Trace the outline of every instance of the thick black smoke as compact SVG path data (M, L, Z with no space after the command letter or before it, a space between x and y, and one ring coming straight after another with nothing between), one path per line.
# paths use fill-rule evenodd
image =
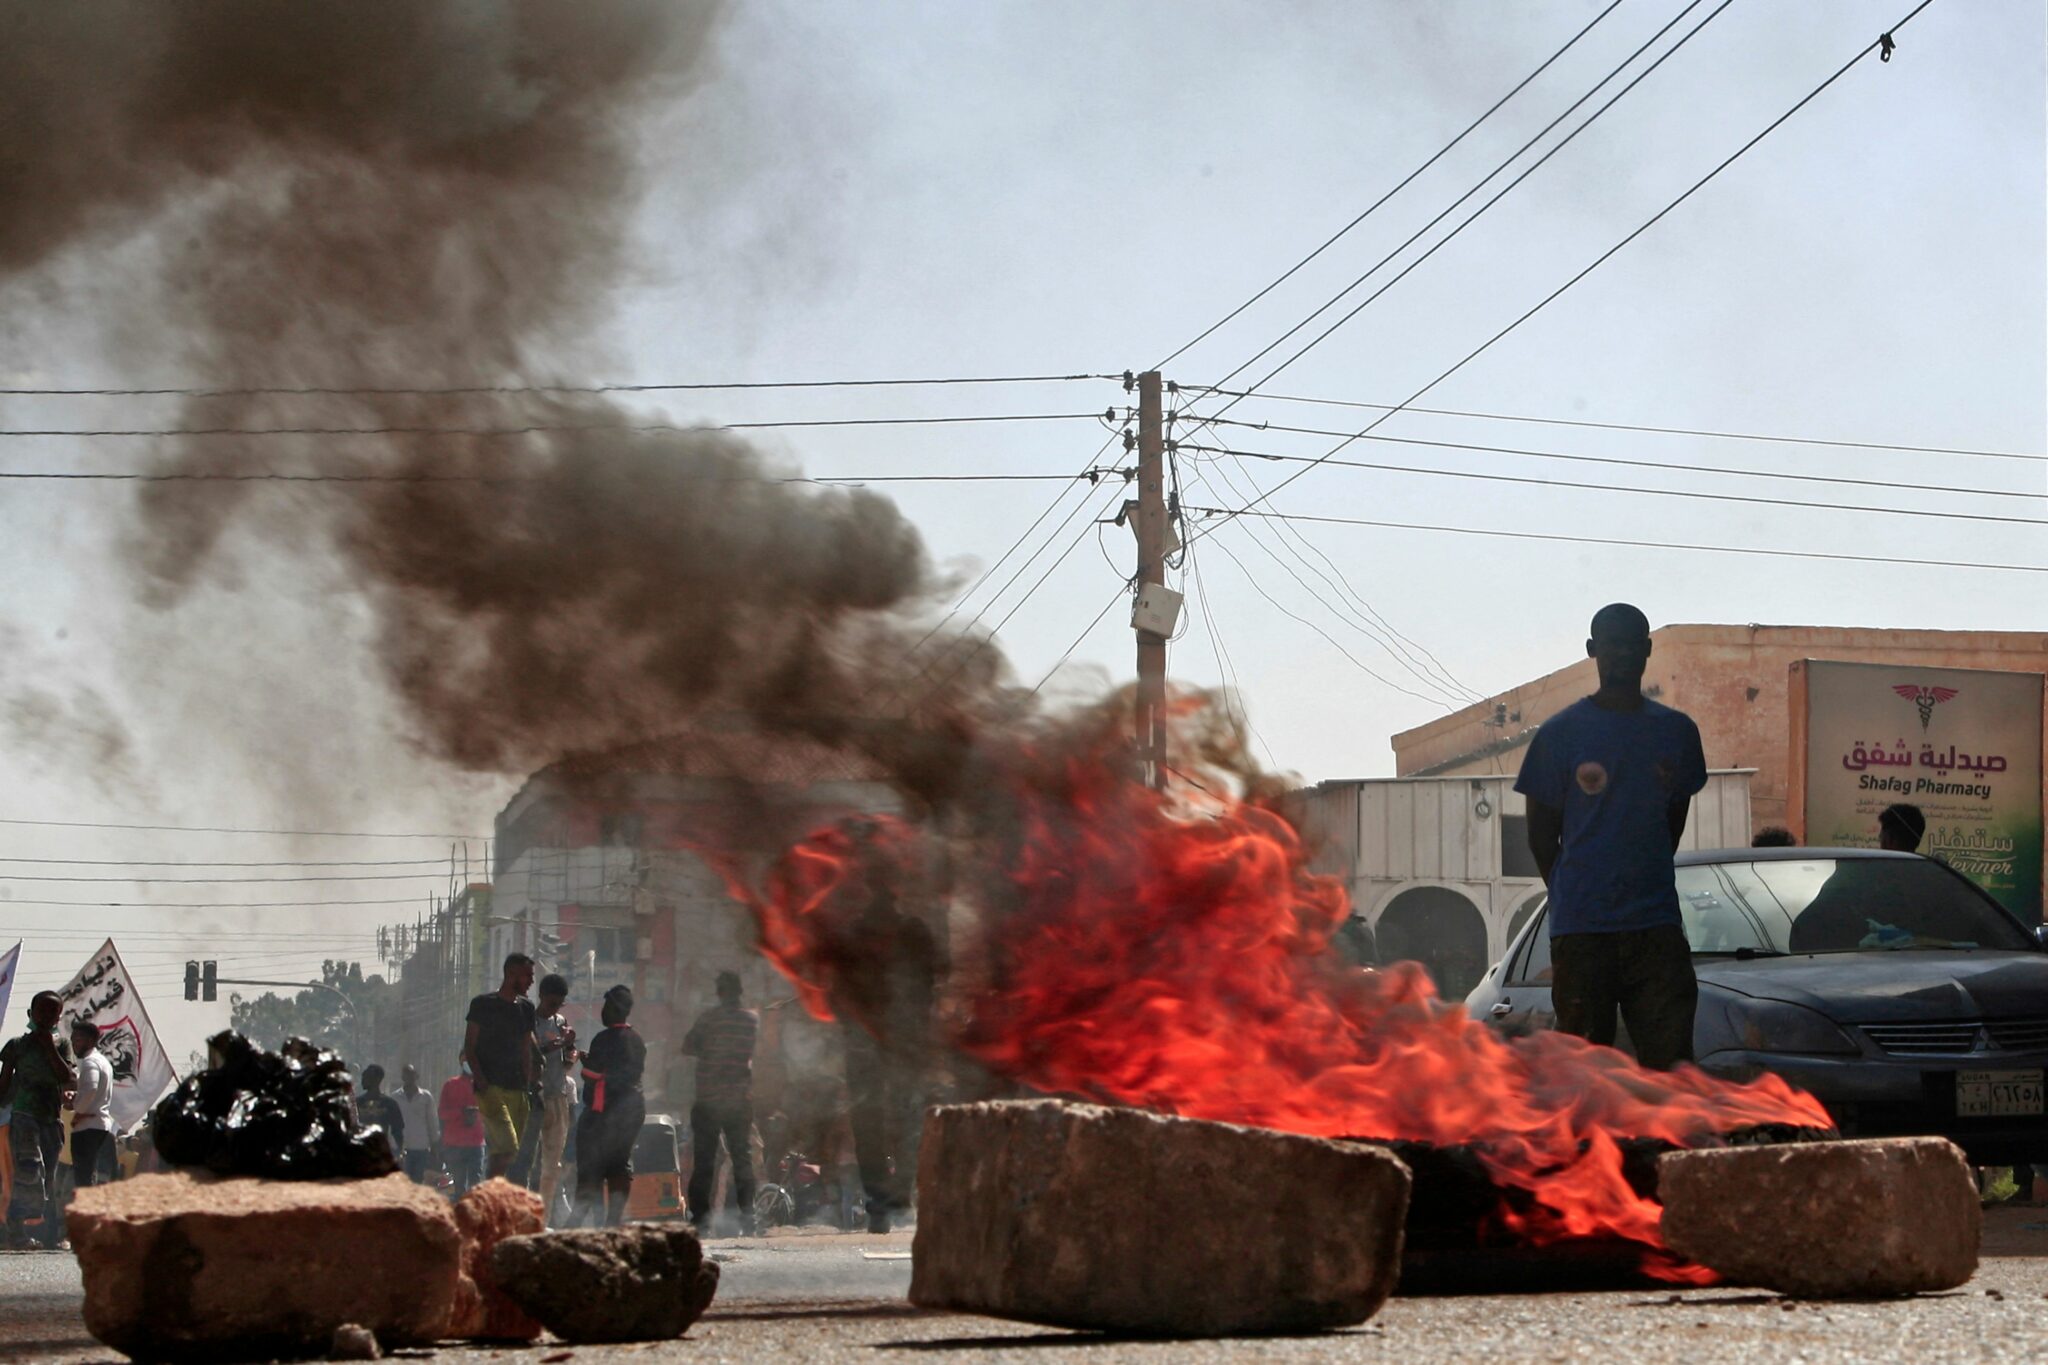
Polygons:
M227 529L260 532L296 556L330 556L373 607L380 664L428 754L476 771L521 772L571 749L608 746L671 730L710 710L839 741L909 709L937 717L996 682L1000 661L971 642L937 639L912 663L900 625L932 590L921 538L885 498L791 482L743 443L709 432L624 432L637 419L600 394L302 391L514 386L575 369L621 277L638 187L634 134L662 104L698 93L718 24L715 6L671 0L592 4L369 0L343 5L197 0L176 5L9 3L0 63L0 279L115 242L151 239L160 263L150 321L131 332L212 390L185 401L181 428L401 428L358 437L182 436L162 456L175 472L342 471L395 477L395 481L303 490L163 482L144 494L130 554L149 603L173 607L221 561ZM888 742L906 766L919 746Z

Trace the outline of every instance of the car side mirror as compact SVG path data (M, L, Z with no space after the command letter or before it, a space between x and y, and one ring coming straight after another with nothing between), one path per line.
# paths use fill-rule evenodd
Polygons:
M2048 949L2048 923L2033 925L2033 935L2037 943L2045 949Z

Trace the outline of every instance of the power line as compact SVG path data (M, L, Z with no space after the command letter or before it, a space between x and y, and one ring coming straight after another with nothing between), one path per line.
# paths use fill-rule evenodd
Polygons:
M1223 541L1214 543L1236 564L1254 590L1274 608L1290 618L1314 631L1362 672L1387 688L1432 705L1446 705L1442 696L1434 697L1419 693L1382 675L1352 654L1343 644L1319 625L1291 610L1267 592L1247 565ZM1470 704L1460 700L1459 705Z
M482 474L222 472L136 472L0 471L0 480L132 483L265 483L369 485L406 484L524 485L541 484L579 485L578 476L554 474L516 475ZM969 474L826 475L796 476L723 476L698 480L703 483L750 483L788 485L855 486L898 483L1073 482L1087 475L981 473Z
M294 963L316 958L328 961L337 960L336 949L299 951L283 950L219 955L214 960L224 967L236 970L275 971L290 972ZM153 960L146 962L132 974L138 988L158 989L177 986L183 979L182 967L174 961ZM309 976L298 981L261 984L281 986L286 989L299 989L316 985ZM342 956L338 960L361 963L361 958ZM242 983L227 981L221 984L232 986Z
M1734 2L1722 0L1718 6L1586 118L1466 218L1339 319L1250 386L1253 391L1261 388L1345 325L1458 236L1549 161L1681 49ZM1471 187L1468 191L1304 319L1226 375L1223 384L1243 372L1329 310L1463 204L1619 74L1703 1L1692 0L1674 17L1582 95ZM1226 412L1240 400L1234 399L1221 410Z
M1245 529L1249 538L1314 600L1324 606L1345 625L1358 632L1377 646L1399 667L1405 671L1420 685L1437 695L1427 696L1383 677L1359 664L1361 668L1386 686L1422 701L1457 708L1477 699L1477 694L1454 679L1442 680L1432 676L1411 656L1406 655L1392 640L1374 631L1364 618L1345 610L1319 593L1267 544L1263 537L1253 532L1248 522ZM1344 591L1328 575L1323 573L1295 550L1294 558L1322 578L1323 582L1342 597ZM1222 466L1217 464L1216 471L1228 487L1231 496L1240 498L1244 496ZM1275 522L1275 530L1283 548L1292 550L1284 538L1290 528L1286 522ZM1252 577L1249 568L1232 555L1233 560L1248 577ZM1268 596L1268 601L1285 613L1286 609ZM1302 618L1295 616L1304 624L1311 624ZM1204 487L1209 486L1203 478Z
M0 900L0 907L11 905L94 908L135 908L165 910L286 908L307 909L331 907L399 905L420 905L422 898L416 896L390 899L308 901L304 900L263 902L216 902L194 903L51 900L12 898Z
M1984 523L2048 526L2048 519L1995 514L1840 503L1828 503L1742 494L1655 488L1426 467L1240 450L1233 448L1183 443L1181 450L1320 465L1531 486L1865 514L1875 514Z
M1089 523L1083 526L1081 532L1032 584L995 626L990 629L992 634L998 633L1045 583L1086 537L1094 523L1092 518ZM1110 502L1115 501L1115 494L1123 490L1112 488L1112 498L1103 501L1097 508L1097 514L1107 510Z
M102 940L108 937L149 942L158 940L254 942L269 941L314 944L356 943L367 937L374 937L374 932L366 928L353 933L320 936L282 931L193 930L137 930L114 926L74 930L46 930L15 928L0 928L0 938L20 938L26 941L57 939L72 941ZM184 950L167 948L147 948L138 952L167 952Z
M412 839L425 838L485 843L491 836L471 834L431 832L392 832L324 831L275 828L213 827L155 824L42 820L19 818L0 818L0 825L36 826L41 827L211 833L241 835L280 835L284 836L393 839Z
M1460 700L1479 698L1478 692L1451 675L1434 654L1396 629L1351 583L1340 567L1300 530L1282 522L1275 528L1281 548L1337 593L1339 600L1347 598L1364 614L1353 619L1344 611L1330 607L1341 619L1379 646L1393 661L1429 689ZM1238 499L1244 498L1235 481L1220 464L1215 470ZM1255 474L1240 460L1236 461L1254 490L1260 487ZM1305 547L1327 566L1327 572L1304 555L1300 547ZM1169 453L1177 451L1180 442L1169 440ZM1417 653L1429 661L1426 667L1417 657ZM1261 542L1261 546L1271 557L1272 551ZM1212 423L1219 419L1196 419Z
M980 651L981 642L964 639L964 634L978 624L1020 577L1031 568L1075 518L1090 508L1090 496L1086 493L965 624L958 629L963 644L951 652L960 656L960 663L923 693L924 700L936 695L968 666ZM991 636L996 635L1086 537L1095 520L1092 515L1082 526L1078 534L990 631ZM949 655L945 647L936 650L910 678L892 689L884 700L896 700L926 678ZM1113 484L1111 498L1103 500L1096 509L1098 516L1122 489ZM940 627L934 626L919 643L930 640Z
M960 595L945 616L932 626L912 649L920 647L945 626L971 596L987 582L1059 505L1066 495L1063 491L1039 515ZM1076 482L1086 478L1121 433L1120 429L1112 431L1075 477ZM1084 493L1082 501L1088 500Z
M1044 571L1025 591L996 624L990 628L991 636L999 635L1002 629L1028 602L1087 537L1094 524L1094 518L1090 518L1088 522L1084 523L1078 533ZM963 671L975 656L975 649L962 651L963 656L960 663L949 673L930 688L926 693L927 697L935 695ZM1096 509L1097 515L1107 510L1109 504L1120 489L1112 489L1112 499L1105 499ZM1118 593L1128 591L1128 584L1119 585ZM1100 621L1107 611L1106 606L1103 612L1098 614L1096 621ZM1075 645L1070 647L1068 653L1079 644L1078 639ZM1020 569L1029 567L1030 560ZM1043 686L1043 678L1038 686ZM1034 686L1033 693L1039 689ZM1064 654L1060 662L1064 663ZM995 599L991 599L991 606ZM1033 560L1037 559L1034 553Z
M274 963L344 952L354 945L348 944L330 945L324 948L315 947L303 949L256 947L247 950L213 954L211 959L224 966L244 966L257 963ZM132 955L141 965L135 974L140 984L166 984L178 981L182 976L177 959L166 954L184 954L184 949L141 949Z
M1120 585L1105 604L1046 671L1039 681L1031 690L1032 695L1038 694L1108 614L1118 600L1128 592L1128 585Z
M367 937L375 937L375 930L361 929L355 933L329 933L325 935L306 935L302 933L262 933L237 929L125 929L110 925L101 929L0 929L0 938L17 937L29 943L43 939L63 939L82 942L98 939L138 939L147 943L161 939L184 941L243 943L274 941L281 943L358 943ZM182 948L137 948L134 955L182 953ZM55 947L48 952L60 952Z
M284 386L262 387L74 387L0 387L0 396L142 396L219 397L282 395L402 396L528 394L589 394L706 391L782 390L1019 384L1121 379L1119 374L1065 374L921 378L777 381L495 385L449 386Z
M905 657L913 657L956 616L965 603L1006 563L1067 497L1068 490L1063 488L1030 525L958 596L949 610L909 647ZM1047 538L1046 545L1084 507L1097 480L1095 466L1128 424L1128 420L1121 426L1115 427L1072 479L1075 484L1087 479L1091 491L1084 491L1076 505ZM1016 579L1043 551L1044 545L1030 555L961 630L972 629ZM926 662L906 683L890 686L882 701L893 701L907 688L922 680L943 654L943 649Z
M1226 389L1214 385L1178 385L1182 392L1200 392L1238 398L1254 398L1266 401L1445 416L1483 420L1731 440L1910 453L2048 462L2048 454L1901 444L1586 420L1334 399Z
M986 583L1001 566L1009 560L1066 497L1063 491L1039 515L969 587L956 601L951 609L912 646L912 654L928 642L953 618L968 599ZM963 632L973 628L1016 581L1044 552L1058 535L1089 505L1090 494L1085 492L1077 503L1009 577L962 628ZM1111 429L1107 437L1085 464L1081 475L1094 481L1094 466L1128 428L1128 417L1123 423ZM936 652L902 687L890 689L890 701L925 678L944 655L944 650ZM927 696L933 695L962 671L974 655L971 647L962 662L944 679L927 692ZM1018 605L1036 591L1035 583ZM1060 557L1062 561L1074 548L1070 545ZM1000 630L1000 624L990 632L992 636ZM1085 524L1081 534L1085 535L1088 528ZM1052 567L1058 568L1058 560ZM1010 616L1004 616L1005 624Z
M293 860L247 861L125 859L73 859L34 857L16 857L0 855L0 863L44 865L112 867L146 866L157 867L294 868L432 866L446 870L450 868L450 858L322 861Z
M1429 648L1403 633L1374 608L1350 583L1349 579L1329 556L1310 538L1296 528L1283 525L1283 533L1292 533L1300 544L1306 547L1336 574L1345 591L1364 611L1370 618L1398 641L1420 653L1434 672L1452 685L1454 700L1460 692L1474 700L1483 699L1483 694L1450 672Z
M1449 534L1654 549L1941 568L2048 574L2048 566L1913 558L1780 549L1596 537L1398 522L1238 508L1204 508L1187 509L1198 514L1228 518L1250 516L1314 523Z
M1251 723L1248 710L1242 706L1242 690L1241 678L1222 638L1220 626L1215 620L1194 546L1190 544L1187 549L1187 560L1204 621L1225 687L1224 699L1227 715L1231 709L1231 692L1238 694L1237 721L1256 741L1265 752L1269 769L1278 769L1277 759L1264 737Z
M1426 648L1421 647L1393 627L1351 584L1340 568L1297 528L1283 522L1275 524L1276 538L1281 548L1337 594L1335 602L1326 599L1281 560L1259 535L1249 537L1333 615L1379 647L1392 660L1420 684L1459 706L1479 695L1448 672ZM1236 499L1244 496L1221 463L1213 468ZM1330 571L1317 567L1288 537L1316 553ZM1254 490L1260 486L1242 460L1237 461ZM1434 674L1417 659L1411 648L1436 664ZM1343 603L1346 597L1361 610L1352 610ZM1198 473L1197 478L1208 488L1208 481Z
M1338 444L1322 458L1327 460L1354 440L1363 437L1417 399L1428 393L1519 327L1667 216L1827 89L1880 45L1875 39L1814 88L1650 218L1508 324L1355 435ZM1247 505L1245 510L1266 501L1315 467L1308 464ZM1884 35L1888 38L1931 4L1934 0L1923 0ZM1870 557L1870 562L1940 563L1936 561L1893 560L1883 557Z
M1441 238L1327 328L1250 386L1251 390L1259 389L1345 325L1456 238L1548 162L1693 39L1733 2L1722 0L1719 5L1658 56L1610 98ZM1223 377L1226 384L1329 310L1461 206L1638 59L1703 1L1692 0L1610 71L1433 218L1306 317ZM1257 496L1248 505L1267 503L1272 494L1246 471ZM1215 416L1231 410L1243 400L1233 396ZM1477 692L1452 678L1454 686L1476 697Z
M409 425L260 427L236 426L161 428L56 429L0 429L0 437L74 437L315 436L398 435L516 436L538 434L609 432L630 433L692 433L765 429L928 425L1101 420L1103 412L1019 414L962 414L938 416L808 419L711 424L653 423L616 423L574 424L539 423L483 426Z
M1680 465L1669 462L1540 450L1521 447L1370 434L1359 439L1373 442L1519 456L1531 458L1638 468L1674 473L1699 473L1800 482L1873 487L1914 493L1929 492L1991 497L2048 500L2048 493L2043 493L1851 477L1843 475L1808 474L1772 469L1751 469L1690 463ZM1323 436L1346 436L1343 431L1235 421L1228 419L1208 419L1217 424L1254 430Z
M1150 368L1160 370L1243 313L1312 262L1362 223L1378 209L1449 153L1574 46L1620 4L1621 0L1612 1L1560 47L1426 160L1416 167L1363 211L1301 259L1223 317Z
M0 873L0 881L29 882L144 884L218 884L362 882L388 880L444 880L446 873L438 871L423 872L300 876L164 877L144 875L126 876L85 876Z

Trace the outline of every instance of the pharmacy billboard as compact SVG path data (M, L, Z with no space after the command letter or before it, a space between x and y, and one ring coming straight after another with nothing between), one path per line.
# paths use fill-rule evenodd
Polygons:
M2043 834L2043 674L1804 660L1791 665L1791 812L1804 843L1816 846L1875 847L1879 812L1896 802L1916 804L1926 819L1926 834L1919 852L1944 860L2031 924L2042 918Z

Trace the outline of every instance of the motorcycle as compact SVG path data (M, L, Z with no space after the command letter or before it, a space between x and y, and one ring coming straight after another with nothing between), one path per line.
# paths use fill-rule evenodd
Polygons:
M755 1222L761 1230L776 1226L801 1226L837 1204L829 1197L821 1165L798 1152L787 1152L775 1166L772 1182L764 1183L757 1192L754 1204Z

